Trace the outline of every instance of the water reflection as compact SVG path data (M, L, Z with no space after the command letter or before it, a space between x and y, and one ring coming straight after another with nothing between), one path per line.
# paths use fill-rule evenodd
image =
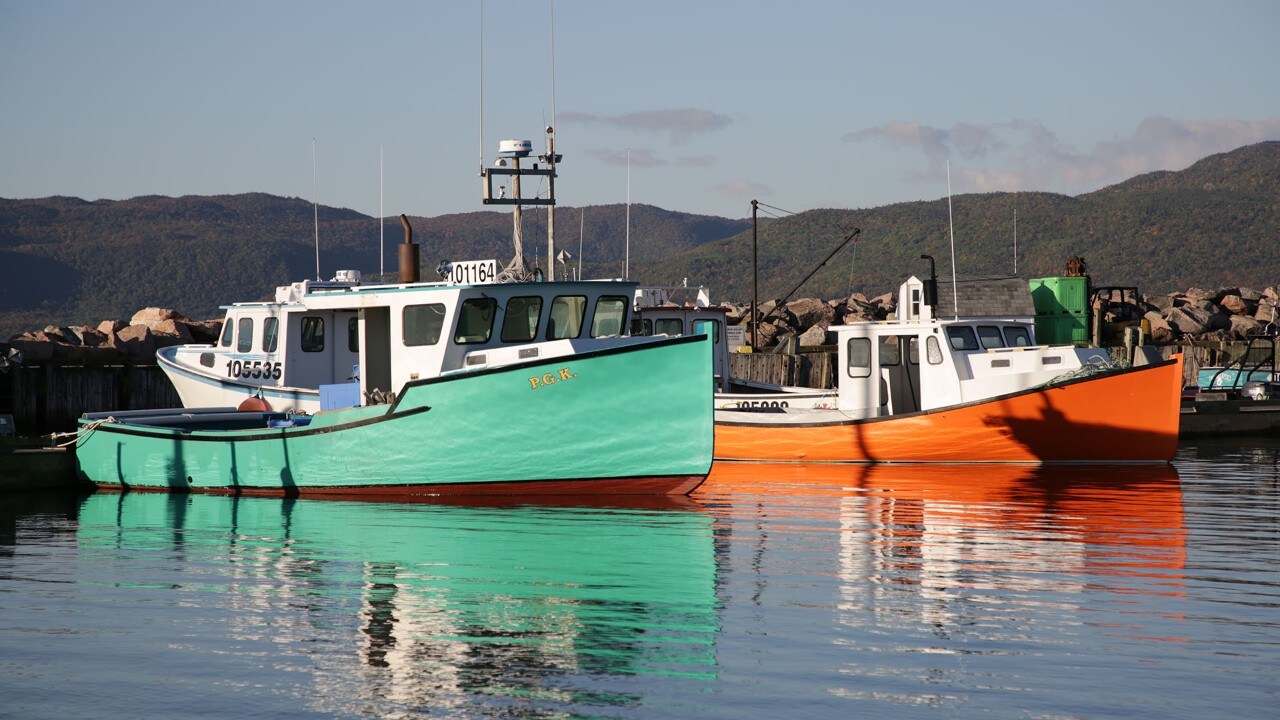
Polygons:
M199 617L228 612L227 633L231 642L266 642L304 654L315 679L311 694L317 709L340 714L374 706L378 716L393 716L429 706L436 711L499 703L628 705L639 697L611 687L608 679L646 675L704 680L714 676L717 623L711 518L687 500L649 500L644 508L493 504L416 505L127 493L92 495L79 509L81 551L147 553L152 560L130 573L130 582L170 584Z
M1186 533L1180 482L1173 466L1111 467L781 465L783 464L718 464L698 496L718 514L736 518L730 559L722 560L721 573L736 578L748 566L758 579L748 593L754 605L829 607L835 632L828 633L826 662L839 669L839 680L813 689L828 696L911 705L955 704L957 698L940 693L939 685L1017 691L1037 672L1030 658L1050 653L1067 663L1095 653L1090 645L1106 637L1126 637L1143 642L1171 640L1161 608L1185 595ZM895 694L884 687L911 688ZM970 655L988 656L980 664Z

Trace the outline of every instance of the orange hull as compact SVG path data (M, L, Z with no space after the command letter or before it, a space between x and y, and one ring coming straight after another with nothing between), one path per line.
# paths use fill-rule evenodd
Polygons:
M998 462L1071 463L1166 462L1175 454L1178 438L1183 356L1178 354L1168 363L1142 367L1106 376L1086 378L1051 387L948 408L893 417L811 425L716 422L715 458L729 460L847 462Z

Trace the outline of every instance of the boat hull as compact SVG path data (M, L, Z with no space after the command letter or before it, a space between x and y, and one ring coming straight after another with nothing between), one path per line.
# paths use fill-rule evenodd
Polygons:
M212 372L190 367L177 360L178 345L159 349L156 354L157 362L174 387L185 407L235 406L249 397L260 396L273 408L286 411L315 413L321 411L320 392L315 389L253 384L219 376Z
M845 462L883 462L1152 463L1169 461L1177 448L1182 361L1181 354L1170 362L1091 377L972 403L891 417L857 420L833 420L834 411L812 412L812 422L804 422L805 414L792 414L786 422L771 422L767 413L716 413L716 459L739 460Z
M102 486L130 489L263 495L403 496L458 494L685 494L697 486L710 470L713 438L711 348L705 336L650 341L625 347L413 382L406 386L394 404L333 411L315 415L308 426L241 430L202 430L83 420L75 454L81 478ZM638 420L658 415L665 420L636 433Z

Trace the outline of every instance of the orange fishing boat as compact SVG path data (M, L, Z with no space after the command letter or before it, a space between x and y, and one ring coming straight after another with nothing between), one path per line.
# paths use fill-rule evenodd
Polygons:
M912 277L900 288L898 320L829 327L837 335L838 358L835 400L824 407L801 407L781 401L730 408L716 406L715 457L726 460L862 462L1163 463L1171 459L1177 446L1183 356L1136 366L1114 363L1104 349L1036 344L1032 317L992 316L943 319L936 317L936 284Z

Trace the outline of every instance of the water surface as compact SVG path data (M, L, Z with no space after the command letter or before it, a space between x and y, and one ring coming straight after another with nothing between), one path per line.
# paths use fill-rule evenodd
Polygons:
M84 497L21 495L0 498L0 717L338 717L616 718L937 717L1083 718L1112 717L1276 717L1280 699L1280 442L1204 443L1184 446L1172 467L1066 468L843 466L723 464L692 498L636 504L404 504L99 493Z

